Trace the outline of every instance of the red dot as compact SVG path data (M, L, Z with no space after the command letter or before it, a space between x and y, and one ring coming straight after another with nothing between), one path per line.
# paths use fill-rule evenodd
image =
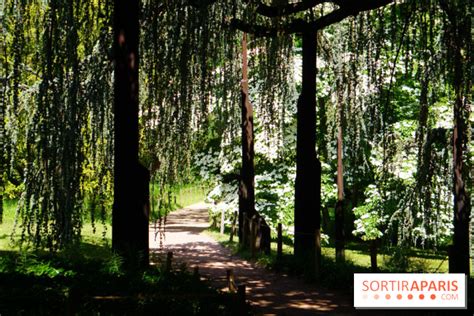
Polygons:
M422 294L420 294L419 297L419 299L423 300L424 299L424 295Z
M387 300L391 298L390 294L386 294L385 297Z
M398 294L397 297L398 300L402 299L402 295L400 294Z
M430 298L433 300L437 297L436 296L435 294L431 294Z
M377 299L375 300L379 299L379 295L377 294L375 294L374 299Z
M409 300L413 299L413 295L412 294L408 294L408 299L411 299Z

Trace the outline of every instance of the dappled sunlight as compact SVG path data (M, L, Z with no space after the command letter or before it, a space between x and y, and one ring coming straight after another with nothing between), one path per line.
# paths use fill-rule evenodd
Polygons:
M224 247L211 237L203 233L209 226L207 206L203 203L170 213L164 226L158 234L154 226L150 226L150 249L151 257L154 262L164 262L167 252L173 252L173 265L178 268L185 263L187 268L192 269L197 266L201 276L209 280L211 285L223 291L228 291L226 274L228 269L232 269L234 273L236 284L246 284L247 298L251 303L256 313L287 315L303 315L329 312L339 314L353 314L352 298L348 295L321 288L306 283L299 279L274 273L257 266L250 262L232 254L231 250ZM162 237L160 246L160 232Z

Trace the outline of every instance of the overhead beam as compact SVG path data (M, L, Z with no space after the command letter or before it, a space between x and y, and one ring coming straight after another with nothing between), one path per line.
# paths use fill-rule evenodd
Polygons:
M394 1L392 0L376 0L372 1L366 0L354 2L348 1L342 1L334 0L340 3L341 7L313 21L308 22L301 19L294 19L285 25L272 27L256 24L249 24L242 20L236 18L231 20L230 26L250 34L261 37L274 37L285 34L303 33L309 31L315 32L328 26L336 23L350 16L355 16L361 12L375 9L386 5Z
M279 17L293 14L307 10L316 6L320 4L327 3L334 3L338 5L344 1L338 0L310 0L306 1L275 6L267 5L263 3L260 3L257 8L256 12L261 15L268 17Z

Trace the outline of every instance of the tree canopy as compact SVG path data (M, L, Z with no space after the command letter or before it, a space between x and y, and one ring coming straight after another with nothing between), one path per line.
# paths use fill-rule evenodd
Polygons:
M240 114L240 86L242 75L242 31L248 33L249 97L254 107L256 208L274 231L280 222L288 234L293 235L296 165L297 95L304 91L313 99L314 122L310 121L308 130L315 138L309 147L320 162L321 196L322 240L333 239L333 229L327 223L336 203L337 141L339 128L342 157L345 235L370 240L381 239L390 244L434 248L450 245L467 256L457 266L458 272L466 270L472 190L473 139L472 94L472 2L465 0L381 1L246 1L242 0L174 1L142 0L139 7L138 132L140 162L151 171L152 210L165 212L172 197L170 188L173 184L197 179L211 182L211 217L224 210L226 223L230 224L237 211L238 187L232 175L239 174ZM2 197L20 198L17 215L17 230L21 231L22 240L39 248L61 249L80 241L82 223L87 217L104 222L111 215L114 181L114 79L113 19L114 9L112 1L5 0L2 5L0 58L2 87L0 91L1 183ZM315 83L305 84L304 52L307 43L314 44Z

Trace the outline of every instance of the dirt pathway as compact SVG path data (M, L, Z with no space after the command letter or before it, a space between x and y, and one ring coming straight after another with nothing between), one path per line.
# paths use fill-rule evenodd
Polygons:
M230 250L222 246L210 236L203 234L204 230L208 228L208 214L206 204L200 203L172 213L167 217L166 232L163 242L163 247L160 251L159 237L155 238L155 229L150 229L150 251L156 253L172 251L177 262L186 262L189 267L199 266L199 271L201 275L209 279L212 285L220 289L224 289L226 285L226 269L233 269L235 274L237 283L247 285L247 297L256 313L260 315L309 315L324 314L349 315L354 313L351 297L338 293L319 288L314 285L307 284L296 278L274 273L254 265L250 262L233 255Z

